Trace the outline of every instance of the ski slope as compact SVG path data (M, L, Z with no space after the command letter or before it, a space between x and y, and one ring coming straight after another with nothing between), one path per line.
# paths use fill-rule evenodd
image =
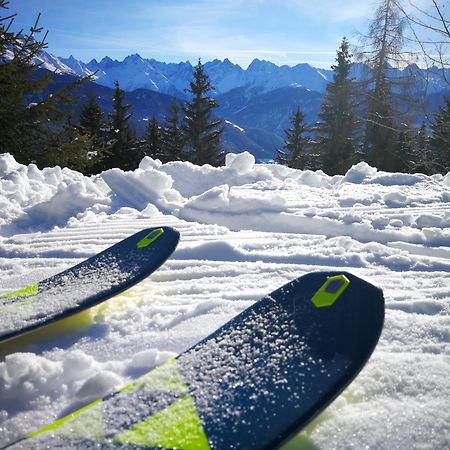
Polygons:
M219 168L177 162L164 165L147 157L133 173L114 169L89 178L67 169L19 165L9 154L0 155L0 294L15 290L68 268L133 233L147 227L169 225L181 231L181 242L172 257L154 274L129 291L57 327L0 346L0 444L6 444L110 392L183 351L266 294L300 275L311 271L345 269L384 289L386 301L385 329L372 358L351 386L285 449L369 448L374 449L450 448L450 392L448 385L450 362L450 176L384 173L361 162L343 176L329 177L321 172L299 171L276 165L258 165L249 153L227 155L226 166Z

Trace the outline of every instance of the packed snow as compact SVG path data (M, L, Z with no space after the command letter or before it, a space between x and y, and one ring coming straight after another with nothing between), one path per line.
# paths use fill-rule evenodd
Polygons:
M64 270L145 227L168 225L180 230L181 242L171 258L156 272L128 292L98 306L57 330L0 345L0 444L6 444L126 384L147 371L178 355L272 290L308 272L341 269L355 274L384 289L386 304L385 327L376 350L363 371L342 395L285 448L449 449L450 445L450 390L448 386L450 364L450 176L381 172L363 162L353 167L343 176L330 177L322 172L301 171L274 164L255 164L254 156L246 153L227 155L225 167L196 166L186 162L161 163L146 156L134 172L112 169L92 178L59 166L40 170L34 165L22 166L9 154L0 155L0 294L10 292Z

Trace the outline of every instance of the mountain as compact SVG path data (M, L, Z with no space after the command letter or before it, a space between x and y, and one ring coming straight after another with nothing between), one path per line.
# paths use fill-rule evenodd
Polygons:
M73 56L66 58L58 58L43 51L40 60L53 61L53 69L58 73L77 74L81 76L92 75L97 84L109 87L114 87L115 80L119 81L121 88L127 91L143 88L179 97L184 96L184 92L189 86L194 68L190 62L170 63L159 62L153 59L146 59L137 54L128 56L122 61L113 60L105 56L100 62L94 59L87 63L76 60ZM256 59L245 69L227 59L222 61L217 59L204 64L205 70L208 74L218 96L236 88L245 86L259 89L266 92L286 86L299 86L323 93L332 75L331 70L317 69L307 64L299 64L293 67L285 66L278 66L270 62ZM51 66L47 64L46 69L52 70Z
M250 150L260 161L273 158L284 139L284 131L289 125L290 117L298 105L306 115L306 122L311 125L316 121L326 87L333 75L332 70L318 69L306 64L299 64L293 67L276 65L270 62L256 59L245 69L227 59L223 61L216 59L203 64L215 89L214 96L219 103L218 116L224 119L224 148L228 151ZM126 92L126 102L133 105L131 122L139 135L143 135L152 116L163 120L174 97L183 100L186 96L185 90L189 87L194 68L190 62L168 63L143 58L137 54L127 56L122 62L106 57L99 61L94 59L88 63L81 62L72 56L68 58L59 58L43 51L38 62L43 68L54 72L55 86L69 82L75 77L91 75L95 82L88 82L80 91L83 98L89 90L97 97L100 105L107 113L111 111L114 84L116 80ZM450 68L445 76L436 67L426 71L415 65L411 65L402 70L390 68L390 76L399 80L399 85L405 77L411 76L415 81L408 98L425 98L429 117L443 104L444 96L450 96L450 89L444 78L450 79ZM402 104L404 114L416 125L420 125L426 118L420 105ZM352 65L351 77L361 81L368 68L359 62ZM84 98L79 106L79 111L84 102Z
M107 56L100 61L94 59L87 64L72 57L66 58L59 58L43 51L38 62L43 63L45 68L61 73L83 76L91 74L98 84L113 88L116 79L124 91L131 91L142 88L179 97L184 97L193 73L194 68L190 62L170 63L160 62L153 59L146 59L137 54L129 55L122 61L114 60ZM215 59L204 64L205 70L208 74L214 87L216 95L221 95L237 88L244 87L261 92L267 92L286 87L301 87L324 94L327 85L332 79L333 71L326 69L319 69L307 64L298 64L292 67L287 65L277 66L272 62L256 59L245 69L227 59L221 60ZM446 79L450 79L450 68L444 74L440 68L432 67L427 70L420 68L414 63L402 69L390 68L390 77L400 79L410 76L414 79L414 95L437 93L449 88ZM362 63L354 63L351 76L360 81L368 70Z
M289 125L291 115L295 112L297 106L301 105L302 110L306 115L308 123L312 123L316 121L323 97L320 92L308 90L303 87L285 86L267 92L262 89L243 87L237 88L217 97L219 108L218 112L221 117L225 117L232 122L238 124L244 128L257 128L280 136L284 136L284 131Z

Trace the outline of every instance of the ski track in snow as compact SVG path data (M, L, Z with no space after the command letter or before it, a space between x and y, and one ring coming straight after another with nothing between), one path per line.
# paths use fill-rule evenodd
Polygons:
M450 361L450 177L382 173L361 162L343 176L329 177L320 172L298 171L275 165L256 165L251 154L228 155L225 167L216 169L175 162L163 165L146 157L134 173L114 169L91 179L66 169L17 165L10 155L0 155L0 294L28 285L63 270L146 227L169 225L181 231L181 241L175 253L160 269L131 290L91 310L91 326L13 347L6 343L0 350L0 444L6 444L117 388L186 349L268 293L290 280L311 271L344 269L383 288L386 301L385 328L375 352L359 376L341 396L285 448L449 449L450 443L450 391L448 387Z

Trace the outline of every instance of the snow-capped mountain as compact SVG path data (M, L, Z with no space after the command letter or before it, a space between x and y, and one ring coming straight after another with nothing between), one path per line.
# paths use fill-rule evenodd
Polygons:
M131 91L142 88L166 94L182 97L191 80L194 67L189 61L177 63L167 63L144 58L137 54L129 55L122 61L114 60L107 56L99 61L94 59L87 63L78 60L72 56L68 58L60 58L43 51L36 62L41 63L44 68L55 72L81 76L92 75L96 83L108 87L113 87L116 80L125 91ZM218 95L222 95L234 89L244 87L260 93L265 93L285 87L300 87L313 91L324 93L327 85L332 79L333 74L332 70L316 68L305 63L294 66L278 66L268 61L256 59L245 69L227 59L221 60L216 59L203 64ZM414 90L429 94L449 90L445 78L450 78L450 68L445 76L439 68L421 69L414 63L402 70L391 68L391 77L400 79L411 75L415 81ZM358 80L362 79L366 73L364 64L354 63L351 75Z
M65 63L64 59L47 52L41 50L41 53L33 59L34 64L38 65L39 67L58 74L65 74L75 76L81 75L81 70L76 69ZM7 48L3 50L2 57L6 62L10 61L14 59L14 52L10 49ZM76 59L72 57L66 60L68 61L72 61L75 68L78 65L75 63L81 64Z
M114 60L107 56L99 61L94 59L87 63L78 60L72 56L68 58L60 58L43 51L37 62L42 63L44 68L55 72L81 76L92 75L96 83L108 87L113 87L117 80L123 90L130 91L142 88L166 94L182 97L192 78L194 66L188 61L177 63L167 63L144 58L137 54L129 55L122 61ZM272 62L256 59L245 69L227 59L221 60L216 59L203 64L218 95L222 95L234 89L244 87L254 92L265 93L285 87L300 87L324 94L327 84L332 80L333 72L327 69L319 69L305 63L294 66L277 66ZM450 68L445 76L439 68L421 69L414 63L402 70L391 68L391 77L399 79L412 76L415 81L414 91L429 94L449 90L445 78L450 78ZM361 80L367 72L364 64L354 63L351 75L357 80Z
M93 71L88 68L84 63L78 60L71 55L69 58L58 58L60 62L61 62L66 66L70 68L74 73L80 76L85 76L92 75Z
M93 60L87 63L78 60L71 56L67 58L59 58L43 51L37 62L45 62L45 68L61 73L74 74L81 76L92 75L98 84L109 87L114 87L116 79L123 90L130 91L143 88L171 95L183 95L185 89L189 87L194 67L190 62L170 63L159 62L153 59L146 59L137 54L128 56L122 61L113 60L109 57L104 57L101 61ZM294 67L284 66L278 66L270 62L256 59L245 69L227 59L222 61L217 59L204 64L205 69L209 76L217 94L223 94L233 89L245 86L257 89L261 92L268 92L275 89L290 86L299 86L319 92L324 92L326 85L331 78L331 70L316 69L308 64L300 64Z

